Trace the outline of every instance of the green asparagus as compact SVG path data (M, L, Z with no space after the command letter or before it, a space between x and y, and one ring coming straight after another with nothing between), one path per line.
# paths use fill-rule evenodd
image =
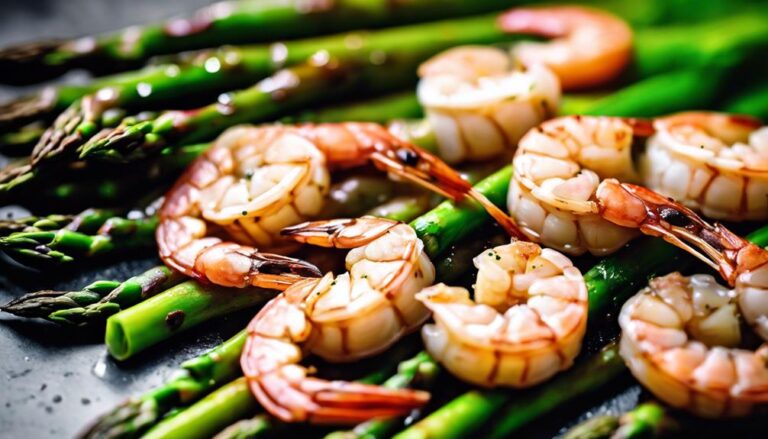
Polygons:
M683 68L705 68L714 74L707 76L714 78L700 88L705 91L715 89L724 76L717 77L746 62L768 46L768 15L747 14L700 25L693 29L676 26L638 30L635 40L637 51L633 66L635 76L642 78ZM133 154L142 158L147 150L153 150L172 142L177 144L205 140L228 126L245 121L263 120L273 100L268 98L265 103L253 96L254 91L230 94L235 109L222 115L221 104L215 104L191 113L170 112L158 117L155 122L148 121L134 125L122 125L110 133L103 133L92 139L82 147L81 157L103 156L110 158L127 159ZM369 88L374 84L386 87L386 83L382 84L380 66L370 66L370 71L361 73L372 78L360 84ZM689 42L697 35L710 38L714 29L721 31L728 29L727 38L719 34L718 39L707 45L693 45ZM426 56L416 56L402 71L415 68ZM398 85L407 84L412 75L404 75L403 81L393 80ZM256 85L256 97L264 94L260 87ZM392 67L386 69L386 78L391 79ZM293 96L305 95L303 86ZM700 102L706 102L709 95L705 93L700 98ZM683 65L679 61L682 53L687 62ZM340 58L341 65L348 58ZM313 85L309 84L307 88L312 89Z
M277 39L296 38L362 28L371 28L447 18L487 12L512 5L509 0L493 0L478 2L467 0L408 0L394 4L386 0L318 2L242 0L217 4L198 10L189 18L174 18L161 23L131 27L117 32L68 40L51 40L26 43L0 50L0 82L19 84L50 78L70 69L83 68L101 74L139 66L141 62L153 56L231 44L271 42Z
M112 281L97 281L78 291L71 292L46 290L31 293L11 301L0 309L19 316L44 318L59 323L77 326L82 326L105 321L107 317L150 296L173 287L183 280L183 276L163 266L157 266L122 282Z
M197 403L160 423L148 431L144 437L153 439L178 437L193 438L210 437L223 428L257 411L258 405L251 393L244 378L239 378L215 391ZM397 365L397 373L382 384L391 388L400 388L433 381L437 369L429 356L422 353ZM359 381L373 384L381 382L395 367L388 361L375 372ZM265 418L264 433L270 430L275 430L282 424L269 418Z
M148 429L173 408L193 402L217 387L232 380L241 374L239 362L241 352L246 340L246 331L243 330L222 344L205 354L185 362L171 380L139 397L130 399L94 422L81 436L90 438L121 437L136 437Z
M377 54L411 53L409 46L413 46L422 52L423 59L448 47L464 44L486 44L510 39L494 26L495 14L483 16L407 26L368 32L359 31L325 37L289 41L278 44L235 47L231 46L188 53L172 59L168 63L149 66L141 70L101 78L84 85L64 85L46 88L39 94L13 101L0 108L0 129L22 124L61 112L84 96L93 94L94 104L103 111L114 108L133 111L160 107L184 98L195 96L202 97L249 86L283 68L307 62L317 52L326 52L332 57L344 58L347 54L364 51ZM73 116L73 130L83 118ZM90 122L95 123L100 118L94 117Z
M131 219L116 217L110 218L95 235L90 235L65 229L46 231L17 232L0 238L0 250L24 265L36 268L45 268L70 263L80 259L107 255L135 249L150 248L154 245L154 231L157 225L157 217L152 216L147 218Z

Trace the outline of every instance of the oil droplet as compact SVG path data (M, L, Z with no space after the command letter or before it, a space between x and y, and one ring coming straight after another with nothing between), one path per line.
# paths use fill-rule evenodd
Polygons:
M221 68L221 63L219 59L215 57L210 57L212 58L209 58L205 61L204 66L205 70L209 73L217 73Z
M140 82L142 83L137 84L136 89L139 96L144 97L148 97L152 92L152 86L149 84L144 82Z
M105 357L101 357L95 364L92 369L92 372L96 377L100 378L104 378L107 368L106 358Z

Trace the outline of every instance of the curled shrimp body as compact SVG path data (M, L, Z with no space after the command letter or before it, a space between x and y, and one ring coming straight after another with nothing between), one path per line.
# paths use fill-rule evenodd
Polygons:
M598 186L603 179L611 177L632 181L637 178L632 159L632 144L635 136L647 134L651 130L650 123L611 117L568 116L550 120L531 130L521 140L513 162L514 171L508 195L508 210L528 238L569 254L578 255L588 251L598 256L614 252L637 234L636 230L619 226L601 218L601 207L595 196Z
M634 376L658 397L671 405L704 417L742 416L750 413L754 405L768 403L768 344L764 344L755 351L737 348L741 341L739 318L732 291L717 284L713 277L705 275L686 277L674 273L651 281L649 286L625 303L620 314L619 321L622 330L620 353Z
M559 106L560 88L558 80L549 69L538 63L526 70L514 67L512 59L508 53L500 49L480 46L465 46L450 49L434 57L422 65L419 70L420 80L417 91L419 100L425 111L426 117L435 133L440 156L450 163L468 160L484 160L498 156L505 152L512 152L520 138L527 130L553 115Z
M397 138L380 125L367 123L343 123L292 126L279 125L233 128L222 135L208 151L195 161L169 192L159 213L160 223L156 233L160 256L167 265L191 277L230 287L259 286L282 289L304 276L320 276L315 267L294 259L263 253L259 250L286 252L297 245L280 236L280 229L319 216L330 189L330 170L360 166L370 162L396 176L412 181L457 200L468 194L505 220L505 215L478 193L453 170L437 158Z
M422 290L417 296L433 313L435 324L425 325L422 334L428 352L456 376L471 383L487 387L503 386L514 387L528 387L541 382L570 366L580 349L587 323L587 289L582 275L567 257L556 251L542 248L531 242L513 241L514 242L485 251L476 257L474 261L479 270L475 290L475 301L471 301L468 290L439 284Z
M417 291L434 282L435 270L413 229L403 223L371 217L362 218L311 222L284 229L284 235L297 241L326 247L351 248L346 260L347 272L337 276L330 273L321 278L304 280L293 285L271 301L257 314L248 327L248 339L241 358L242 368L258 401L271 413L284 421L309 421L321 423L355 423L375 417L401 415L424 404L430 396L424 392L409 390L389 390L381 387L343 382L331 382L307 376L309 370L298 363L309 352L331 361L351 361L383 351L405 334L418 328L429 316L428 310L414 298Z
M632 48L632 33L630 27L621 19L611 14L594 9L574 6L553 6L534 8L517 8L501 15L498 21L500 27L507 32L514 33L533 34L554 39L545 43L527 42L516 44L512 54L524 65L544 64L554 71L561 83L564 90L592 87L606 83L619 75L630 61Z
M643 159L643 180L648 187L678 200L712 218L731 220L763 220L768 218L768 127L762 127L758 120L742 116L705 112L686 112L658 119L655 123L656 133L649 141L646 154Z

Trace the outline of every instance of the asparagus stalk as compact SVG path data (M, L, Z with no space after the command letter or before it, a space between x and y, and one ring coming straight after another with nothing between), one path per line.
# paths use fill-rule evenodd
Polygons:
M33 216L14 219L0 220L0 237L9 235L13 233L22 232L50 231L65 228L69 230L85 233L92 233L102 226L106 220L116 215L117 211L105 209L88 209L77 215L68 215L54 214L42 217Z
M275 421L268 415L262 413L251 418L241 420L231 425L215 435L213 439L253 439L266 434L275 428Z
M578 367L536 388L531 395L515 398L515 393L501 390L474 390L461 395L431 414L426 418L396 436L400 439L426 437L465 437L485 425L492 417L498 420L489 437L507 437L517 429L561 404L582 396L606 383L625 369L614 347L585 361L586 367ZM683 258L682 251L659 240L645 238L619 253L600 262L585 274L589 297L589 320L594 321L602 318L610 306L621 304L645 284L647 278L677 269L682 269L691 262L691 258ZM748 239L760 246L768 246L768 226L749 235ZM512 403L499 415L499 411L506 405ZM600 369L593 369L595 365Z
M653 438L662 435L664 431L672 429L670 420L665 414L664 408L654 403L645 403L620 416L610 414L593 417L575 426L563 435L563 439L628 439Z
M196 438L210 437L223 428L257 411L258 404L253 397L244 378L239 378L213 392L197 403L160 423L146 433L143 437L149 439L171 438L175 437ZM431 381L434 379L437 368L428 356L421 353L397 365L397 373L382 384L391 388L400 388ZM267 432L278 433L279 427L283 425L267 416L254 418L259 433L263 434ZM360 381L369 383L380 383L395 367L387 362L378 370ZM244 427L236 424L225 437L242 432Z
M78 291L71 292L46 290L30 293L14 300L0 308L2 310L19 316L44 318L59 323L77 326L83 326L105 321L107 317L150 296L173 287L183 280L183 276L163 266L157 266L122 282L112 281L97 281Z
M390 75L376 79L376 71L382 68L378 64L370 61L370 52L348 58L322 59L283 70L248 89L224 95L219 98L219 102L191 111L171 111L165 112L150 120L125 123L110 131L103 131L81 146L80 158L98 157L121 161L133 160L145 157L170 144L181 144L209 140L228 127L247 122L257 122L276 118L288 111L315 104L331 97L343 96L354 91L387 91L411 81L412 71L420 58L399 57L396 53L386 69ZM399 66L398 59L403 61Z
M182 363L180 370L169 381L137 398L132 398L98 419L83 433L82 437L96 438L115 437L137 437L153 425L163 416L175 407L188 404L197 400L211 390L237 377L241 372L239 363L240 355L248 333L244 329L222 344L205 354Z
M116 217L110 218L95 235L91 235L66 229L42 231L19 232L0 238L0 249L13 259L27 266L41 269L73 262L79 259L101 256L137 249L153 247L154 243L154 231L157 225L157 219L154 215L147 218L131 219Z
M509 5L510 1L498 0L479 2L464 0L425 0L401 2L395 5L383 0L362 2L350 0L305 3L296 1L284 2L256 0L243 0L215 4L196 11L190 18L173 18L164 22L132 27L108 34L89 36L71 40L54 40L25 43L0 50L0 82L19 84L47 79L73 68L87 69L100 74L138 66L145 60L153 56L231 44L270 42L279 39L289 39L362 28L369 28L462 16L492 11Z
M765 49L768 36L768 15L764 14L756 17L750 14L730 19L719 20L714 28L712 23L701 24L695 29L677 27L640 30L636 37L637 50L634 69L638 77L643 78L681 68L680 53L684 54L687 61L682 67L689 68L700 67L715 68L733 67L740 61ZM156 123L146 122L132 126L122 125L109 134L103 133L82 147L81 157L94 157L95 155L125 159L135 150L141 151L167 145L169 141L180 144L190 141L199 141L232 124L247 121L262 120L265 116L264 105L260 100L250 98L248 91L231 94L235 109L232 114L221 115L220 106L215 104L192 113L170 112L158 117ZM692 35L709 36L716 28L721 33L724 28L730 30L726 39L719 35L716 45L690 45ZM361 75L371 77L360 86L382 86L381 67L373 66L368 72ZM389 80L392 73L392 68L388 67L384 76ZM302 87L291 95L303 95ZM417 62L405 68L415 69ZM397 85L404 85L409 81L405 79ZM183 136L174 141L173 136ZM342 65L346 58L339 58ZM659 39L658 33L665 37Z
M230 46L185 54L164 64L153 65L140 70L102 78L85 85L64 85L45 89L41 93L11 102L0 108L0 129L59 113L83 96L92 94L102 111L112 108L135 110L157 107L192 96L209 96L229 90L246 87L274 73L281 68L304 63L319 51L327 51L331 57L344 57L348 54L363 51L380 54L412 53L409 46L426 51L421 55L423 59L448 47L463 44L487 44L508 39L494 24L495 14L477 17L406 26L369 32L354 32L324 37L290 41L278 44L235 47ZM73 118L75 126L83 119Z

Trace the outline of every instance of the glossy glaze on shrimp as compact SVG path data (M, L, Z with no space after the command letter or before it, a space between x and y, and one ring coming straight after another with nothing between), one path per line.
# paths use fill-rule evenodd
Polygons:
M226 131L204 155L197 159L169 192L159 213L160 223L156 233L161 259L169 266L191 277L230 287L259 286L282 289L304 276L316 276L320 274L312 265L290 258L261 252L268 251L287 252L296 245L280 236L280 229L318 216L322 211L330 185L330 170L354 167L370 163L398 177L412 181L454 199L459 199L467 195L479 201L497 217L505 222L505 215L441 160L397 138L380 125L368 123L341 123L297 126L277 125L254 127L237 127Z
M632 30L622 19L603 11L579 6L544 6L532 8L517 8L503 14L498 19L499 26L507 32L538 35L552 40L544 43L534 42L524 42L516 45L512 53L518 61L524 65L544 64L554 71L558 77L564 90L571 90L602 85L616 78L630 62L632 50Z
M408 333L419 327L429 316L428 310L414 298L416 292L434 281L435 270L413 229L404 223L371 217L305 223L285 229L282 234L294 240L320 246L352 249L346 257L347 272L337 276L330 273L321 278L304 280L290 287L267 304L249 324L248 339L241 358L242 369L256 398L266 410L285 422L306 421L321 423L356 423L376 417L403 415L427 402L428 393L411 390L392 390L376 386L337 381L333 382L308 377L308 369L299 364L306 353L313 353L329 361L352 361L381 352Z
M549 69L539 64L523 69L515 67L510 54L501 49L481 46L464 46L447 50L422 64L419 70L420 80L417 91L419 101L435 134L440 154L447 162L452 163L468 160L485 160L513 151L521 136L530 128L554 115L559 105L560 95L559 81Z
M761 121L743 116L706 112L687 112L656 119L656 134L649 140L645 156L642 161L644 183L650 188L672 197L709 217L735 221L768 219L768 127L762 127Z
M606 178L618 178L624 181L635 181L638 177L633 163L632 148L634 137L651 134L652 126L647 121L606 117L582 116L567 116L548 121L529 131L521 141L513 162L514 171L508 195L508 210L527 237L546 246L574 255L589 252L596 255L613 253L637 234L636 230L619 226L601 218L601 208L595 196L599 183Z
M580 272L567 257L556 251L529 242L513 241L512 243L484 251L473 260L478 270L474 302L466 289L439 284L422 290L417 296L433 313L435 323L423 327L422 334L427 351L458 378L485 387L528 387L542 382L570 366L580 349L587 322L587 291L585 282Z

